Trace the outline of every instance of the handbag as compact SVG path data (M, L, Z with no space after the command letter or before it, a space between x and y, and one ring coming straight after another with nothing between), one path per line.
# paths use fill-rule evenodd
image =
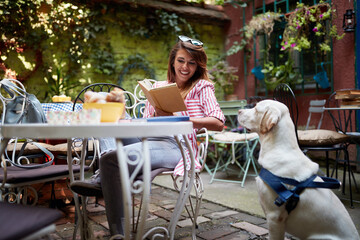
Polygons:
M321 88L326 88L330 87L329 81L327 75L326 71L325 70L324 65L322 62L321 65L322 71L318 73L313 77L315 81L319 84Z
M45 114L40 102L35 95L27 93L24 88L21 88L15 84L10 81L16 81L14 80L3 79L5 80L0 81L0 88L4 89L8 93L11 98L6 98L1 94L2 102L7 102L5 106L5 112L3 121L3 124L10 124L33 123L45 123L47 122ZM5 149L5 155L7 159L11 161L11 164L21 168L39 168L53 164L54 159L54 155L48 150L42 146L38 143L30 139L26 139L20 151L20 157L17 158L17 161L14 161L15 157L15 152L14 150L11 159L7 153L7 149ZM27 144L32 144L39 148L51 160L43 164L29 165L21 165L20 161L28 158L25 156L21 156ZM15 147L18 142L17 137L15 140Z
M33 123L45 123L47 122L45 114L40 102L35 95L28 93L14 84L9 81L2 80L0 84L3 89L12 97L12 100L7 102L5 109L5 114L3 123L6 124ZM15 94L16 93L19 95L15 96Z

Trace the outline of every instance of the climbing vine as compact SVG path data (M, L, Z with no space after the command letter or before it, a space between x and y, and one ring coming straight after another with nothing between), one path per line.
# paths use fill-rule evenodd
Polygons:
M115 57L114 46L110 45L110 39L104 38L109 32L109 24L125 35L132 37L142 37L152 39L174 39L175 35L184 34L194 38L199 37L187 20L174 13L146 8L141 11L122 4L110 4L88 1L36 0L1 0L0 5L0 31L2 35L0 42L0 78L7 72L25 83L29 79L38 78L45 79L41 84L47 91L42 91L37 86L41 100L48 99L53 95L64 94L72 96L83 86L96 81L92 74L98 79L101 75L110 81L118 77L118 81L122 83L123 77L138 70L144 72L149 78L155 78L155 72L144 56L138 54L130 56L119 66ZM87 79L80 79L83 74L88 74ZM194 2L202 4L202 0Z
M153 68L151 68L150 64L143 55L139 54L129 56L122 64L121 67L121 71L119 76L118 83L119 85L123 85L125 80L125 76L130 73L131 70L138 70L142 71L144 75L143 77L146 78L156 79L156 77L155 72Z

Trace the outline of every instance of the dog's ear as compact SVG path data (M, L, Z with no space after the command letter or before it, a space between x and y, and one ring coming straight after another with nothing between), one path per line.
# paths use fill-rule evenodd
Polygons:
M281 117L281 111L278 109L272 106L268 106L261 120L260 127L260 133L262 133L263 134L268 132L277 124Z

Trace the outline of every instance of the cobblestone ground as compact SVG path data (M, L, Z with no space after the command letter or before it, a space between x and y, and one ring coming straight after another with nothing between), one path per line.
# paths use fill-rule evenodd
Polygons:
M252 239L267 239L268 233L265 219L254 216L227 208L223 206L206 201L203 201L202 203L198 220L199 225L197 231L197 239L203 239L210 240L215 239L228 240L235 239L239 240ZM160 226L167 227L171 216L172 210L175 204L178 193L172 190L154 185L152 185L151 200L148 217L146 224L147 229L156 226ZM103 199L99 199L97 205L94 198L90 198L88 206L89 216L94 235L94 239L110 239L107 220L106 219ZM68 204L60 208L64 213L64 217L57 222L56 232L51 235L53 239L73 239L75 213L73 204ZM187 213L184 211L178 223L175 235L175 239L180 240L191 239L191 221L187 217ZM135 204L139 206L139 199L136 199ZM79 233L76 238L80 239Z

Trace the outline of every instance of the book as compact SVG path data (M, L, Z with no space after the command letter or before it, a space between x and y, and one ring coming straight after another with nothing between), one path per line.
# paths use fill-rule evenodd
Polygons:
M145 79L137 82L145 95L147 99L153 107L156 107L166 112L170 112L170 113L182 111L186 111L187 109L183 99L180 93L180 91L176 84L177 83L173 83L158 87L154 88L150 80L149 79Z
M147 122L172 122L185 121L189 121L190 118L187 116L158 116L160 117L155 117L147 118Z
M344 90L340 90L336 91L335 99L349 99L360 98L360 90L352 89L348 89Z

